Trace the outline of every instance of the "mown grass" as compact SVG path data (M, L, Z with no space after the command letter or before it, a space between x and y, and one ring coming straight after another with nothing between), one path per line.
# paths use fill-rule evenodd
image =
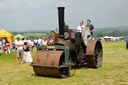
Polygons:
M39 77L35 75L31 66L30 65L29 67L30 63L28 63L17 65L16 62L16 57L15 53L13 53L10 55L4 55L4 54L0 56L0 85L128 85L128 50L126 49L125 42L104 42L103 45L104 51L104 55L103 64L101 68L97 69L92 69L85 67L79 68L81 69L76 69L76 71L74 76L62 79L45 77ZM32 55L34 56L36 49L34 49L34 51ZM75 70L72 70L72 74L73 72L74 74Z

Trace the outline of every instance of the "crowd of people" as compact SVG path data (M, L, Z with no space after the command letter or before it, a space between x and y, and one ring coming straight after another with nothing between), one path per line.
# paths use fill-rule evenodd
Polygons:
M7 38L1 39L0 40L0 54L5 53L3 54L9 55L7 54L11 54L11 52L15 52L14 53L16 52L17 60L17 64L21 64L27 62L32 62L32 58L31 53L33 52L33 48L36 47L37 49L37 46L42 46L42 45L46 46L47 44L47 38L45 37L37 39L34 40L25 38L21 39L19 38L21 37L17 37L14 41L14 42L7 41L9 40Z
M37 39L39 40L35 39L36 40L23 39L21 40L18 36L17 39L14 41L16 49L17 49L17 64L21 63L21 64L25 62L32 62L32 58L31 53L33 52L33 48L39 46L45 45L46 47L47 43L47 39L45 37L41 38Z
M6 39L8 38L3 38L5 39L0 39L0 54L4 52L4 54L10 54L11 52L10 50L10 46L11 42Z

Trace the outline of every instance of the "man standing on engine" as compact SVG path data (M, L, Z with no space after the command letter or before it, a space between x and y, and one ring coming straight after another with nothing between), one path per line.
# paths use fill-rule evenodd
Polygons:
M82 33L82 31L85 27L84 22L82 21L80 21L80 24L77 28L76 32L78 32Z
M87 23L86 28L87 26L90 30L92 36L93 34L93 33L95 30L94 26L91 24L91 20L89 19L88 18Z

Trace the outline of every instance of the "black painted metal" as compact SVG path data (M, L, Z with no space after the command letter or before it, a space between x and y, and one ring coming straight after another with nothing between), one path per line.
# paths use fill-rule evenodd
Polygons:
M128 41L126 41L126 47L128 50Z
M59 36L60 38L64 38L64 9L66 8L62 7L58 7L58 13L59 25Z

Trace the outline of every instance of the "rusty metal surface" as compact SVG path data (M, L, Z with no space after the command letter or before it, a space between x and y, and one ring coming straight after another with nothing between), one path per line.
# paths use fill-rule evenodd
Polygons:
M56 68L49 68L43 67L33 66L33 69L36 75L40 76L44 76L57 77L61 77L60 70Z
M71 44L69 40L65 40L60 38L58 38L58 42L57 40L56 44L67 46L69 47Z
M53 76L58 77L62 77L62 74L60 73L60 69L56 68L52 68L55 67L59 67L60 65L60 59L63 53L63 51L49 51L47 50L43 51L39 50L36 54L33 61L33 69L36 74L40 76L51 76L55 77ZM34 66L35 65L37 66Z
M65 26L64 29L64 38L65 40L69 40L73 37L72 36L73 31L69 29L69 28ZM68 35L67 36L67 34L68 34ZM65 37L66 36L68 37Z
M90 40L87 46L86 55L94 55L95 47L97 40Z
M86 55L87 59L86 57L87 61L88 67L95 68L97 68L101 66L102 64L103 54L103 50L101 42L96 40L90 40L87 46Z
M54 66L59 66L59 62L60 58L63 53L63 51L52 51L48 50L50 51L46 50L45 51L39 50L36 54L33 61L33 64L39 65L43 65Z
M47 35L48 43L49 45L53 45L58 41L58 37L59 37L58 33L53 32L49 32ZM52 39L52 43L51 41Z

